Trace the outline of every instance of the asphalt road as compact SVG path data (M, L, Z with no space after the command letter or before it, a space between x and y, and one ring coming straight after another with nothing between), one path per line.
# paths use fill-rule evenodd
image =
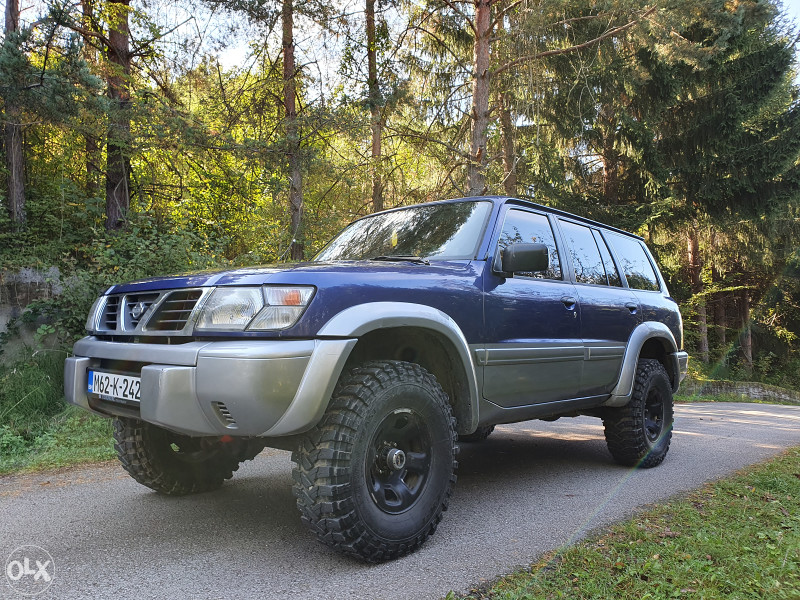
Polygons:
M634 471L615 465L606 450L600 421L592 418L562 419L551 424L537 421L501 427L484 443L462 445L458 484L449 510L435 535L417 553L389 564L367 565L336 554L316 542L300 523L291 492L291 465L287 452L268 450L246 465L219 491L186 498L162 497L135 483L115 464L51 474L0 478L0 555L4 561L19 545L34 544L46 549L53 558L55 570L52 586L36 598L190 598L437 599L451 590L461 591L531 562L539 554L574 541L592 529L624 518L641 507L673 496L800 443L800 407L726 403L677 406L675 435L665 463L652 470ZM0 574L0 598L22 598L9 587Z

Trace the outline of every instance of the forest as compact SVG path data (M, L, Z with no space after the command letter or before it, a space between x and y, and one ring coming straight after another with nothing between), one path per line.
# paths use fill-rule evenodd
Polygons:
M179 271L304 260L313 257L333 234L354 218L386 208L453 197L499 194L526 198L636 232L650 244L682 309L692 366L707 376L797 387L800 381L800 97L797 72L798 29L776 0L373 0L325 3L315 0L49 0L27 4L6 0L0 79L3 137L0 175L0 274L30 269L56 274L60 293L32 303L17 320L39 323L52 348L66 352L81 332L94 297L110 283ZM11 405L11 379L26 371L4 356L5 405ZM17 330L14 321L0 337L0 351ZM35 349L21 363L42 360Z

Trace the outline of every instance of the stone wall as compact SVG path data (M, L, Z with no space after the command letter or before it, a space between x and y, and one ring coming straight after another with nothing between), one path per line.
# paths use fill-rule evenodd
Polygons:
M768 402L782 402L800 405L800 392L756 382L712 381L699 381L686 379L681 385L679 394L687 396L707 396L723 394L731 394Z
M63 282L60 271L56 266L44 270L25 268L18 271L0 270L0 333L7 333L10 323L19 317L30 303L38 300L51 298L63 292ZM21 324L15 329L13 336L4 343L0 360L9 361L23 357L35 343L35 332L42 322L38 321ZM52 346L54 338L39 341Z
M63 286L60 270L56 267L51 267L45 270L25 268L15 272L0 269L0 332L5 331L10 321L20 316L24 309L33 301L50 298L61 293Z

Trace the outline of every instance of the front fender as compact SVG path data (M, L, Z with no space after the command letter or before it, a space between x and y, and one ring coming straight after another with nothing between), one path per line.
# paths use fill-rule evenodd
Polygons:
M425 305L402 302L374 302L354 306L344 310L333 317L318 333L318 337L327 337L356 338L378 329L410 327L429 329L443 336L449 343L461 364L469 396L465 422L459 422L459 431L464 433L474 431L478 424L478 405L479 395L476 371L466 338L456 322L447 314L435 308Z

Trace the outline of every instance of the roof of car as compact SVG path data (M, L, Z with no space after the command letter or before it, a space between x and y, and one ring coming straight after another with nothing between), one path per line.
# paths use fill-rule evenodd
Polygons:
M490 196L481 196L457 198L423 203L412 205L406 205L388 209L381 212L390 212L396 210L400 210L416 206L424 206L472 201L487 200L496 204L509 203L519 204L528 207L571 219L572 220L642 240L642 237L627 231L596 221L583 217L558 209L535 203L530 200L507 196L500 196L492 195Z

